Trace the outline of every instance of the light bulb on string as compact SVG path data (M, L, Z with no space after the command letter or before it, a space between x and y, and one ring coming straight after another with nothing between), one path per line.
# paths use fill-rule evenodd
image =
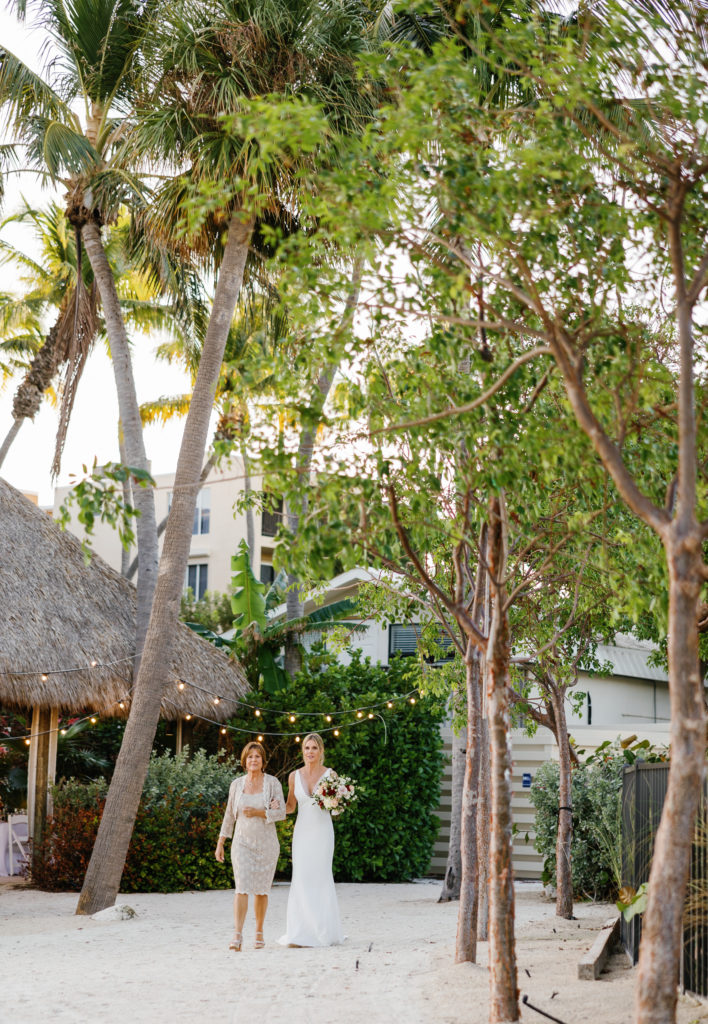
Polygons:
M357 718L361 719L363 716L363 712L359 710L357 713L356 712Z
M47 681L48 677L47 674L43 673L41 675L41 680L43 681Z
M374 714L373 713L369 713L368 715L368 719L372 719L374 718Z
M411 705L413 705L416 703L416 699L415 697L411 697L410 700Z
M333 733L334 736L337 737L341 734L340 733L338 729L335 729Z
M185 715L185 720L190 721L192 717L193 716L189 713Z
M260 709L256 709L254 713L256 717L260 717L261 716L261 712Z
M119 707L120 709L124 709L125 708L125 704L123 701L119 701Z
M292 713L289 717L289 721L293 724L296 720L296 716L293 714Z
M91 667L96 667L98 663L94 658L90 663Z
M60 731L61 735L66 735L66 729L62 728Z
M220 699L217 695L217 697L214 697L213 701L214 705L218 705L220 703Z
M222 735L226 735L227 731L227 729L225 728L223 728L220 730Z
M263 737L262 735L258 735L257 740L258 738L258 742L263 742Z
M30 739L26 738L24 742L25 742L25 745L30 746Z
M181 681L178 684L178 690L183 691L185 688L185 683Z
M300 742L300 737L299 735L295 737L295 742L298 743Z
M388 701L387 704L387 706L389 709L393 708L393 703L390 701Z
M331 715L327 715L326 714L325 719L328 723L332 721L332 717Z
M96 724L97 722L97 718L93 716L90 719L90 723L92 724Z

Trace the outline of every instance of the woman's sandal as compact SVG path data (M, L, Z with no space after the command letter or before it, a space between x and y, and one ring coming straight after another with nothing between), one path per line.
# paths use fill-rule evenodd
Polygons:
M263 931L257 931L254 946L255 949L261 949L265 947L265 943L263 937Z
M242 947L242 933L235 932L233 937L229 944L229 950L237 952L240 952Z

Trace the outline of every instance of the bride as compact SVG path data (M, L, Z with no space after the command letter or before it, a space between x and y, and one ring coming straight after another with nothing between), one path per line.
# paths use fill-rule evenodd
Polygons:
M293 813L297 802L298 813L293 835L292 850L292 880L288 897L286 934L278 940L281 945L316 947L340 944L344 938L341 926L337 899L332 872L332 860L334 848L334 832L330 813L318 807L312 798L312 792L319 781L327 774L334 775L333 769L324 768L324 742L318 734L312 733L305 737L302 746L304 766L288 776L289 791L285 813Z

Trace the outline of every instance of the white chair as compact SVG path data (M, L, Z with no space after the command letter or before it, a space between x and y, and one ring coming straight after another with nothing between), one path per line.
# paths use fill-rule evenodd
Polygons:
M15 859L17 858L18 865L26 865L28 861L28 815L8 815L8 839L9 849L8 868L10 876L15 874Z

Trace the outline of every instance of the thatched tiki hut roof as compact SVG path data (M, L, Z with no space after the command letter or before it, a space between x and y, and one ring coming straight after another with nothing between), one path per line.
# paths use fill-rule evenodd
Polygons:
M0 478L0 550L2 554L2 596L4 627L0 641L0 706L11 707L57 708L70 714L90 710L113 716L128 716L135 646L136 589L95 554L86 565L80 541ZM173 720L189 713L221 722L235 712L233 700L243 696L248 688L242 667L181 623L176 626L171 647L171 670L175 685L168 688L162 703L162 717ZM178 687L180 680L205 688ZM215 705L213 694L225 699Z

